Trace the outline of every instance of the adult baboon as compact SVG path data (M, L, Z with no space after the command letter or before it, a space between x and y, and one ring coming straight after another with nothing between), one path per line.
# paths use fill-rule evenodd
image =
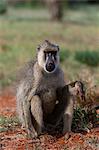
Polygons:
M23 71L21 80L17 90L17 106L18 114L20 121L22 124L22 126L26 127L29 136L33 138L33 137L37 137L38 135L42 133L42 129L44 128L44 123L46 122L54 124L54 123L57 124L63 117L63 134L67 133L71 131L71 127L73 112L73 97L69 91L69 86L65 84L63 71L61 69L59 63L59 46L56 45L49 42L49 41L45 40L38 48L37 50L37 54L35 60L32 61L27 64Z

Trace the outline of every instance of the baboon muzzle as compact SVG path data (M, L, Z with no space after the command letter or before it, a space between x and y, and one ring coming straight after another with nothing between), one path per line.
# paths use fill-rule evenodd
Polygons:
M55 68L55 66L54 61L50 60L52 61L48 61L46 65L46 69L48 72L52 72Z

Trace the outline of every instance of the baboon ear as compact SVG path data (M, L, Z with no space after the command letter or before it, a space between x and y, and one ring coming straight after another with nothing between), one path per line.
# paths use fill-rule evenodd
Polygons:
M48 44L49 44L51 43L47 40L43 41Z
M40 51L41 46L39 45L38 44L37 51Z

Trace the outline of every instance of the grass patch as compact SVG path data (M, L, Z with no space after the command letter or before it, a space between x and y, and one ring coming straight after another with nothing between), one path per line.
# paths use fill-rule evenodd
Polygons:
M93 24L98 25L99 21L99 20L97 20L99 17L99 11L97 14L97 12L99 8L99 6L97 5L89 5L85 4L85 5L82 4L77 6L76 4L75 6L70 8L69 6L69 9L67 8L68 9L67 14L67 18L65 15L65 19L69 21L83 25L92 25L92 23L93 21ZM73 14L74 15L71 15L71 11Z
M8 124L13 125L17 125L19 122L17 117L7 117L9 118L2 116L0 116L0 126L6 126L6 127L10 125Z
M75 59L80 62L88 65L89 66L95 67L99 65L99 52L97 51L91 51L85 50L87 51L76 51L75 54Z
M32 1L25 1L21 2L23 1L19 2L21 1L16 2L13 6L15 8L26 8L24 9L28 8L35 9L40 8L44 8L44 4L40 1L36 0L38 1L34 0L30 0Z
M15 75L10 76L12 75L8 76L7 76L0 78L0 86L3 88L12 84L16 79L16 75L14 74Z
M19 123L18 118L16 117L9 117L9 118L2 116L0 116L0 132L3 132L8 130L9 129L16 128L14 127L19 125Z

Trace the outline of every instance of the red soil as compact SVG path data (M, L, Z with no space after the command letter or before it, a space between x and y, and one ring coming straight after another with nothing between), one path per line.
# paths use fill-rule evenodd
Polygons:
M32 140L27 138L26 133L25 131L20 128L20 126L16 126L15 128L2 132L0 132L0 150L37 150L35 149L44 150L65 150L63 149L70 150L98 150L99 148L99 128L92 129L89 133L84 134L80 133L72 133L70 138L67 140L64 139L64 136L59 137L45 134L46 135L41 135L39 139L34 139ZM6 116L7 117L11 117L16 115L16 105L15 96L12 94L8 92L4 92L4 94L0 96L0 115Z

